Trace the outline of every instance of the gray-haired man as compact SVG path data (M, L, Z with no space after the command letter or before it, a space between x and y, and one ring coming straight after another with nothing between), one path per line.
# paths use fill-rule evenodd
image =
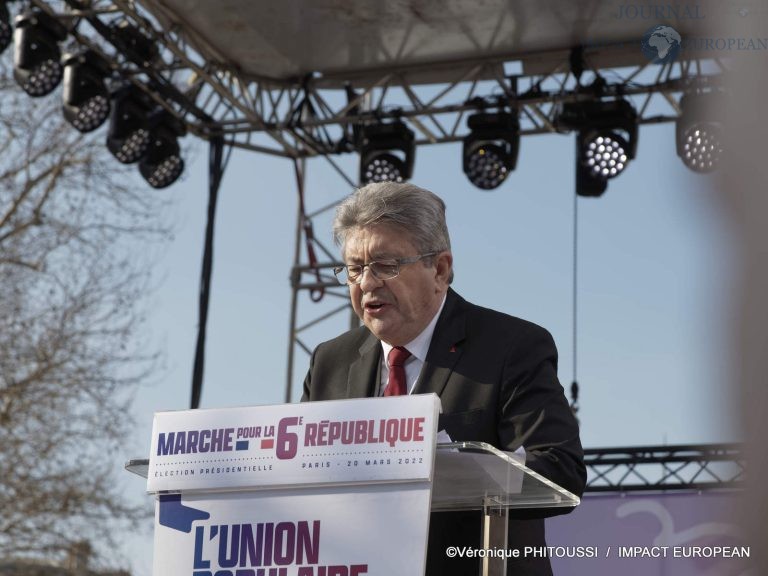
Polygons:
M437 393L443 408L439 426L455 441L484 441L506 451L524 450L527 466L579 496L583 492L586 476L578 428L557 378L557 351L549 333L535 324L466 302L449 287L453 278L452 257L443 201L431 192L409 184L384 183L367 185L354 193L338 207L333 231L346 265L335 271L342 282L349 285L352 306L364 325L316 347L305 382L303 400L310 401L385 395L392 368L386 360L393 348L407 350L404 367L406 393ZM477 574L477 559L446 558L446 546L479 545L479 516L474 513L443 513L433 516L430 529L427 569L428 576ZM509 548L544 545L544 524L540 517L510 520ZM547 558L522 557L508 560L508 574L546 575L552 572Z

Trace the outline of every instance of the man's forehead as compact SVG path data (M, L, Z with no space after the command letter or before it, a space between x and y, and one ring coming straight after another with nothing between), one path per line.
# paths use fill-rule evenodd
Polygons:
M366 226L361 226L351 230L347 235L342 250L342 256L360 256L363 252L368 251L372 257L398 256L414 248L411 233L401 226L394 224L374 224Z

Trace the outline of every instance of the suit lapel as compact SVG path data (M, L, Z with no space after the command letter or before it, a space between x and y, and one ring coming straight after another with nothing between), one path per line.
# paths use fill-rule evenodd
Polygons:
M370 333L359 349L360 357L354 362L350 366L348 374L347 393L347 398L355 398L370 397L374 395L376 388L376 381L379 375L381 348L379 341L374 335Z
M425 363L414 391L419 394L433 392L440 396L462 353L461 343L465 337L465 313L462 305L464 300L449 288L445 305L436 325Z

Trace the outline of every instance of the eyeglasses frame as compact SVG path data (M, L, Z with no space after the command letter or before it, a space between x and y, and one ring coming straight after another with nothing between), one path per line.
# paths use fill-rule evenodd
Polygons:
M395 258L384 260L377 260L362 264L355 264L345 265L333 268L334 275L341 285L356 285L361 283L364 275L366 267L375 279L382 281L390 280L396 278L400 275L402 266L418 262L425 258L435 256L441 253L441 251L435 251L410 257L400 258ZM376 264L390 261L397 262L397 273L393 276L386 278L381 278L369 267L373 264ZM356 281L353 282L349 281L350 275L349 268L352 266L356 267L360 265L361 269ZM348 280L344 282L339 278L339 274L346 270Z

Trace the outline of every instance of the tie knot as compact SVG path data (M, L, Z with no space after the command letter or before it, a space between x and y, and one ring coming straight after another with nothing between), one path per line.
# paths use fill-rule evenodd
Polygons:
M388 354L388 362L390 366L403 366L406 361L412 354L404 347L397 346L392 348Z

